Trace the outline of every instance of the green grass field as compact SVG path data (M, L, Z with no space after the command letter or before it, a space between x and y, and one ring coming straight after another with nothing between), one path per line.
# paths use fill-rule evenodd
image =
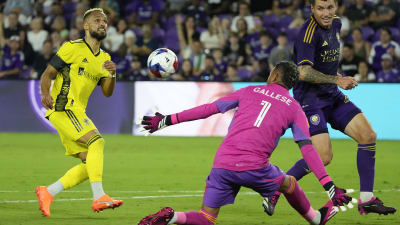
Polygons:
M71 157L64 156L64 150L58 136L53 134L0 133L0 225L11 225L27 224L32 225L84 225L135 224L143 217L165 206L171 206L178 211L187 210L198 210L201 204L204 181L210 170L215 152L222 138L135 137L128 135L104 135L106 141L104 175L103 182L105 191L112 196L124 200L124 205L119 209L105 211L99 214L92 212L90 185L86 182L58 195L52 205L52 215L49 219L41 216L34 192L35 187L39 185L47 185L55 181L79 161ZM282 224L308 224L288 204L285 199L281 198L273 217L267 216L261 206L261 197L250 190L243 188L239 194L234 205L229 205L221 209L217 224L233 225ZM379 141L376 165L375 194L387 204L400 208L400 171L399 167L400 151L400 141ZM345 140L333 140L334 156L333 162L326 168L338 186L359 190L359 184L356 165L356 143ZM345 225L352 224L400 224L400 213L388 216L381 216L373 214L360 216L356 209L338 214L328 223ZM282 140L274 153L271 161L284 170L288 170L293 163L301 157L299 149L291 140ZM328 199L316 178L311 174L299 182L315 209L321 207ZM358 197L358 192L353 195Z

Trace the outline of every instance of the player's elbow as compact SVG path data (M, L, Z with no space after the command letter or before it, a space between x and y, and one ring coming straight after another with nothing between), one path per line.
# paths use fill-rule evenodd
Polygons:
M299 73L299 80L304 80L306 76L306 75L311 67L310 65L303 65L298 67Z
M103 91L103 95L108 98L112 96L113 93L110 91Z

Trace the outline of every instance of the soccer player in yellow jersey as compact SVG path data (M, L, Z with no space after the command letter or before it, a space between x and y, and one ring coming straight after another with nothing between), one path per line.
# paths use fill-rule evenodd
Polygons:
M87 11L84 15L85 38L64 43L50 62L43 74L41 80L42 103L48 109L46 116L58 131L67 155L80 158L82 162L69 170L64 176L54 183L48 186L38 186L36 192L43 216L50 216L50 205L55 195L80 183L89 178L93 194L92 209L97 212L105 209L118 207L124 203L120 200L114 200L104 193L102 184L104 140L95 126L85 113L88 100L95 87L100 84L103 94L107 97L112 96L116 81L116 65L110 59L110 55L100 48L101 41L106 37L107 17L101 8L95 8ZM50 94L51 79L55 80Z

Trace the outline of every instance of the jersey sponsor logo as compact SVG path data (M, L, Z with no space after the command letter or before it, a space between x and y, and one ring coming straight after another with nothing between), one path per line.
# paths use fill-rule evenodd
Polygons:
M328 46L328 42L326 41L324 41L322 45L322 47L327 46Z
M311 116L309 120L310 120L311 124L316 125L318 125L320 122L320 116L317 114L315 114Z
M325 63L334 62L339 60L340 54L340 48L335 48L337 49L326 50L322 52L321 52L320 56L322 57L322 61Z

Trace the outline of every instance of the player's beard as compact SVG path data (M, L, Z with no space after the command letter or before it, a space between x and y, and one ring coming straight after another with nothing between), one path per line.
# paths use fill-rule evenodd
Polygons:
M107 35L105 31L104 34L101 33L90 29L89 31L91 36L99 41L103 40L106 36Z

